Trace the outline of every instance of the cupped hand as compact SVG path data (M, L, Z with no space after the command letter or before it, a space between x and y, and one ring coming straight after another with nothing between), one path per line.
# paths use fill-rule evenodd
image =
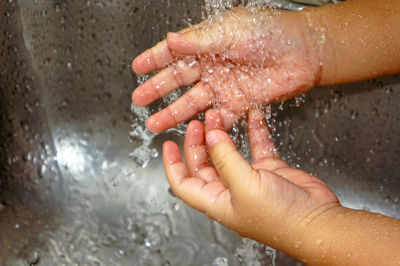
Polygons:
M249 113L248 129L253 163L249 164L237 150L235 145L229 135L221 129L221 118L217 112L211 110L206 113L206 122L204 127L200 121L193 121L189 123L184 145L185 164L182 160L178 146L173 141L167 141L163 147L163 160L166 174L173 192L188 205L202 212L243 236L251 238L289 253L295 247L301 243L302 233L306 231L307 224L320 215L330 209L340 206L337 198L331 190L319 179L301 170L292 168L279 158L264 121L262 112L252 108Z
M144 106L180 87L191 84L195 85L176 101L164 109L150 117L147 122L148 129L153 132L161 132L178 124L213 106L219 110L224 127L228 128L245 114L250 108L289 98L307 90L317 84L319 79L322 43L317 32L309 25L303 13L286 11L236 8L225 12L222 16L203 21L198 25L185 29L178 33L169 33L166 39L139 55L132 63L133 71L141 74L162 68L158 73L136 89L131 97L137 106Z

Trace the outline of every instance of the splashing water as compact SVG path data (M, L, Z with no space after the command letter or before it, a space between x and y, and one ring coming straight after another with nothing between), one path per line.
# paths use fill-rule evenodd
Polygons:
M204 17L204 19L209 18L212 16L220 14L225 11L234 7L241 6L241 7L252 8L267 8L265 7L274 8L279 7L280 5L279 1L269 0L206 0L204 1L207 17Z
M154 134L148 131L146 127L146 120L150 115L152 113L161 110L173 102L180 96L182 90L173 92L159 101L147 107L141 107L135 106L132 102L131 106L132 118L131 130L129 134L130 141L136 145L133 151L129 155L133 160L136 165L146 168L149 162L153 158L157 158L159 153L156 148L151 148L154 138L159 134ZM186 124L180 124L180 125L165 132L174 132L178 135L183 136L186 131ZM152 76L148 75L138 75L137 81L138 85L142 84Z
M150 111L148 107L142 108L135 106L132 102L131 106L131 110L133 115L133 120L131 126L132 129L129 133L130 141L138 145L129 155L130 158L132 158L136 165L146 167L151 158L150 154L156 154L156 151L150 148L150 146L153 140L155 135L150 133L146 128L145 121L150 114ZM137 81L139 85L143 84L149 77L149 75L138 75Z
M234 47L218 54L209 54L186 57L183 61L191 68L196 69L201 68L201 82L205 85L212 99L209 104L216 109L222 108L228 112L230 117L239 116L243 118L250 108L260 108L268 102L280 100L276 90L289 90L287 94L292 93L290 88L296 88L301 80L308 79L307 73L298 73L298 69L309 69L308 65L314 59L290 57L292 69L282 71L278 75L268 65L282 57L286 53L291 51L292 37L286 36L280 19L280 11L275 8L279 6L279 1L265 0L205 0L206 22L200 29L204 35L210 34L208 25L217 25L217 36L215 41L222 43L226 40L226 35L235 32L237 40L245 39ZM151 113L158 111L167 106L180 96L180 91L175 91L149 107L141 108L132 105L133 121L130 135L131 141L138 145L130 155L138 166L146 167L151 158L151 154L157 157L158 152L150 147L155 135L147 131L145 121ZM249 159L246 131L246 122L240 122L234 126L230 132L232 138L240 147L245 157ZM226 11L237 6L249 11L247 20L234 12ZM317 30L314 42L318 50L324 42L324 33ZM173 130L180 135L184 135L186 127L183 123ZM138 75L138 85L142 84L151 76L147 75ZM262 12L258 9L267 7L271 8L269 12ZM300 106L303 98L296 98L296 105ZM171 65L179 70L179 62ZM267 111L266 118L271 118L271 113ZM248 102L244 107L241 102ZM280 47L288 47L286 50ZM215 36L215 32L210 33ZM251 62L251 67L247 64Z
M238 111L228 104L234 98L238 100L250 99L251 105L240 111L239 116L244 117L249 108L262 108L263 104L260 99L271 99L270 88L272 82L281 83L289 80L288 86L296 86L292 84L297 80L296 71L288 71L282 74L278 79L269 72L264 70L265 60L258 63L260 67L250 68L245 64L241 65L232 64L230 60L240 58L241 54L228 52L220 54L199 55L195 58L186 58L188 65L194 68L201 66L203 74L201 80L211 91L211 104L213 108L218 108L224 105L228 105L231 111ZM282 36L283 29L279 22L272 25L265 34L262 29L265 23L271 23L271 16L279 15L280 11L276 8L281 6L280 1L264 0L205 0L203 19L207 19L209 23L220 22L225 19L224 12L236 6L243 7L250 11L251 17L248 31L258 40L249 45L250 55L261 51L261 57L272 57L273 61L282 56L281 52L276 48L266 45L265 39L276 39L275 47L290 47L292 40ZM138 166L146 167L151 159L158 156L158 152L155 148L151 148L152 143L157 134L152 134L146 129L145 122L151 113L161 110L177 99L185 89L174 92L147 107L137 107L132 104L133 121L129 139L137 145L129 155ZM235 255L243 265L275 265L276 251L269 247L248 239L243 239L242 244L235 251ZM229 130L230 135L246 159L250 159L250 153L246 119L242 119ZM284 104L280 104L277 108L263 108L268 125L273 136L280 136L277 132L277 113L284 110ZM316 34L312 37L316 45L315 49L320 49L325 41L324 32L308 21L310 26L316 29ZM180 136L184 136L186 129L186 125L182 124L175 128L169 130ZM290 104L299 107L305 103L304 94L296 97ZM228 265L226 259L222 257L218 257L214 260L213 265ZM147 75L138 75L137 85L143 84L151 76ZM220 34L217 40L223 42L224 34L227 30L223 25L218 30ZM272 8L270 13L260 14L257 9L267 7ZM251 88L249 92L245 93L237 88L237 84ZM225 101L213 96L219 94L225 94ZM280 123L280 127L289 127L290 120L286 120L285 126ZM296 156L294 154L282 159L287 159L289 163L291 158ZM305 65L297 64L295 68L302 69ZM207 27L204 27L204 34L207 34ZM147 245L153 245L149 241ZM244 22L239 20L239 24Z
M269 247L259 243L253 240L244 238L242 241L242 245L235 250L235 255L243 265L248 266L253 266L270 265L275 266L276 257L277 253L275 249Z

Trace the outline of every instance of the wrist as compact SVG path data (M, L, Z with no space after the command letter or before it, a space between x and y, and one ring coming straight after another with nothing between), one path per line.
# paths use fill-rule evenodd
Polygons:
M399 51L400 43L400 38L396 38L400 32L399 28L392 25L398 25L400 19L399 13L392 10L400 10L400 2L391 0L380 2L380 8L377 8L376 1L368 0L354 0L352 1L346 1L336 4L330 4L322 7L305 9L301 11L308 19L311 30L317 29L323 32L325 41L322 52L321 59L321 73L319 85L327 85L359 81L390 74L394 74L400 72L400 55Z
M320 262L324 252L323 248L325 247L331 237L329 234L333 234L336 232L325 229L331 226L337 217L344 216L347 212L352 210L343 207L337 202L327 203L310 212L300 211L299 215L287 214L276 216L268 214L269 226L256 226L257 230L251 234L244 234L244 236L252 238L267 245L271 246L303 262L308 264L316 261ZM260 222L259 224L265 224Z
M308 265L331 265L332 255L329 253L330 245L334 244L335 240L331 240L339 233L333 230L338 222L338 220L343 218L352 210L344 207L337 203L323 206L314 211L303 218L292 231L295 232L291 240L291 246L288 247L290 251L288 254Z
M296 255L300 254L297 258L310 265L376 265L380 264L385 265L391 265L400 262L400 257L397 248L400 243L400 221L383 215L362 210L351 209L339 206L328 209L317 216L304 226L300 238L303 244Z
M335 83L335 79L337 66L336 53L335 47L332 43L330 32L324 19L325 13L323 6L316 8L309 8L301 11L305 21L304 26L304 34L309 45L307 46L309 54L314 56L314 68L316 72L315 86L323 85L327 85Z
M322 78L325 78L324 66L326 60L331 60L331 58L327 58L327 50L330 50L330 45L328 48L327 36L325 26L320 20L319 16L315 15L307 9L300 11L282 11L281 18L281 23L287 33L291 48L287 52L291 54L290 58L291 60L290 64L297 63L297 68L302 68L303 74L302 78L304 79L300 85L298 92L304 92L316 86L321 85Z

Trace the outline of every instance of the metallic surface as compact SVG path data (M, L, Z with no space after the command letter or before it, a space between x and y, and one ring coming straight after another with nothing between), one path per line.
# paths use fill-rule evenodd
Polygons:
M130 111L131 93L136 86L136 77L131 73L130 63L134 56L164 38L166 33L200 21L203 10L201 1L97 0L80 1L38 0L0 1L0 185L0 265L225 265L226 260L230 265L265 265L275 261L277 265L297 265L295 260L250 241L240 239L236 234L209 220L203 215L187 207L169 193L159 156L155 153L146 168L136 167L128 155L138 144L130 141L128 135L132 121L138 117ZM303 97L273 107L276 142L284 158L294 165L313 173L328 183L346 206L374 211L400 218L400 75L362 82L314 89ZM182 135L172 132L154 136L150 147L160 152L161 143L168 138L182 142Z

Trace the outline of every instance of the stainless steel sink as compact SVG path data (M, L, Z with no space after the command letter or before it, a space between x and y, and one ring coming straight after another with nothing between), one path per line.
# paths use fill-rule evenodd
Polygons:
M59 0L8 0L0 2L0 112L1 116L0 129L1 148L0 159L0 265L269 265L295 265L299 263L283 254L249 240L241 239L234 233L186 206L169 192L158 153L164 140L171 139L182 142L182 135L178 130L147 137L151 155L146 168L141 167L128 155L141 144L139 139L129 137L129 132L143 125L143 118L131 110L131 93L138 83L130 68L130 61L142 51L165 37L166 33L200 21L204 9L201 1L111 0L63 1ZM276 142L283 157L292 164L315 174L328 183L346 206L374 211L400 218L400 104L400 75L362 82L314 89L303 97L273 107ZM150 108L152 112L164 103L160 101Z

